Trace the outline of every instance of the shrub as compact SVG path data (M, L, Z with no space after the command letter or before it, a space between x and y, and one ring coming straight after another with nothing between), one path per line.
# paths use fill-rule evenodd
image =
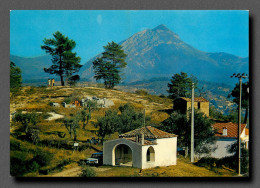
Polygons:
M27 173L28 173L27 169L26 168L26 164L25 159L20 157L21 156L11 156L10 159L10 172L11 176L15 176L17 177L22 176Z
M96 175L96 173L94 169L88 166L86 166L83 170L81 174L81 177L95 177Z
M138 89L140 90L136 90L135 93L139 95L148 95L148 92L147 91L143 89Z
M35 161L34 161L28 166L28 170L31 172L36 172L40 167L40 165Z
M52 160L53 154L51 154L51 153L38 150L37 152L36 150L36 156L32 159L40 165L40 166L44 166L49 165L50 161Z

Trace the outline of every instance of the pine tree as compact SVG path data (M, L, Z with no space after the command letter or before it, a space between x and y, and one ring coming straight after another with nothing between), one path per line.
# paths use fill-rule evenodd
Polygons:
M52 56L52 61L53 65L52 66L48 68L44 68L44 71L51 74L55 74L60 76L61 81L61 85L64 86L64 77L70 78L74 73L78 72L82 65L79 64L81 59L77 57L75 52L72 52L76 45L75 41L72 40L65 36L61 33L58 31L53 34L54 38L50 39L46 39L45 37L44 41L43 39L44 45L41 46L41 49L46 50L44 51Z
M169 97L172 99L175 99L179 97L190 97L191 94L192 82L195 82L195 87L197 83L197 79L194 76L188 77L187 73L181 72L181 74L177 74L177 73L172 76L171 83L168 83L168 88L170 89L166 91L169 93Z
M121 80L121 73L123 68L126 67L127 63L125 61L126 56L127 56L121 46L116 43L112 41L110 44L109 42L107 46L104 46L104 50L105 50L102 54L102 56L98 58L93 62L93 66L95 74L94 78L97 80L103 79L105 87L108 88L113 89L115 85L119 84Z
M14 64L16 63L10 62L10 91L13 92L17 92L21 86L22 82L21 69Z

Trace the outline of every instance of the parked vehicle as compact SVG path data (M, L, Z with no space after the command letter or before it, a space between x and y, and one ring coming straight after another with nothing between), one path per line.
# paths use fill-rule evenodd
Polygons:
M87 158L86 164L90 165L99 166L103 164L103 153L93 153L90 158Z

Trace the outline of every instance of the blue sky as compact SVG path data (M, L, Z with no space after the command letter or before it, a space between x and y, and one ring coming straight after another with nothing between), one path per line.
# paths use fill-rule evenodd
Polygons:
M242 57L247 57L249 53L248 51L249 39L249 11L243 11L187 11L159 10L140 11L136 10L127 11L111 10L103 11L99 10L79 10L75 11L37 10L14 10L10 12L10 54L19 56L28 57L43 55L46 53L40 47L44 38L52 38L54 32L59 31L75 41L77 45L74 51L82 58L81 64L103 51L103 46L112 41L119 42L128 38L137 32L147 29L151 29L161 24L165 24L169 29L178 34L183 41L200 50L208 52L224 52L233 54Z

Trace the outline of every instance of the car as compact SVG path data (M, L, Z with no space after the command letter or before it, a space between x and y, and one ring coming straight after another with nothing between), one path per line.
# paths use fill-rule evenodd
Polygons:
M86 163L88 165L90 165L99 166L103 164L103 153L101 152L99 153L93 153L90 158L87 158Z

